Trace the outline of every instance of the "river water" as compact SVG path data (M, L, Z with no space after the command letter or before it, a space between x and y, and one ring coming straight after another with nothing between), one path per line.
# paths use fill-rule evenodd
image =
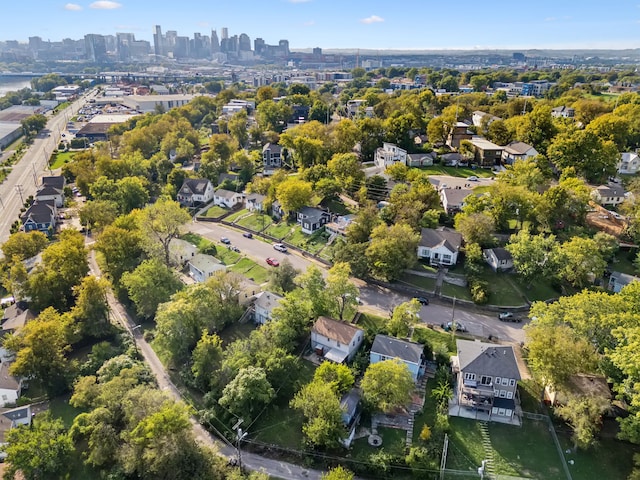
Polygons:
M12 78L0 77L0 97L4 96L7 92L20 90L26 87L31 87L30 83L31 79L25 78Z

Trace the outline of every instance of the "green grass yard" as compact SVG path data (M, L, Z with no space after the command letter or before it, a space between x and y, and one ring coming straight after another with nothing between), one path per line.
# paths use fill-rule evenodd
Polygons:
M466 300L471 301L472 299L471 294L468 287L464 287L457 285L451 284L447 282L443 282L441 289L442 294L448 297L454 297L458 299Z
M627 251L619 251L615 256L613 260L609 265L609 269L612 271L617 271L628 274L632 275L636 275L640 274L640 271L634 266L633 262L636 258L637 250L633 249L631 252Z
M299 247L304 250L314 254L320 251L326 244L327 238L323 231L317 232L312 235L308 235L302 232L300 227L296 225L291 235L287 237L286 241L291 244Z
M53 170L60 168L65 164L73 160L73 158L76 152L60 152L55 155L55 159L50 164L50 168Z
M211 207L204 213L203 217L212 218L218 218L228 213L230 211L229 210L216 205L215 205Z
M281 239L288 235L291 231L293 225L289 225L286 221L280 221L282 222L271 224L265 231L265 233L279 239Z
M262 284L268 280L269 274L267 268L263 267L252 260L245 257L241 259L228 269L252 280L258 284Z
M269 227L273 222L272 218L266 214L256 213L252 213L252 214L237 221L237 224L254 231L259 232L263 230L263 227Z
M541 279L533 280L530 285L525 285L523 281L517 277L512 278L515 280L521 291L527 298L530 302L537 301L543 301L549 299L556 298L562 295L553 286L551 282Z
M220 332L218 334L222 341L225 348L231 343L237 340L242 339L248 338L251 332L256 328L255 324L251 322L239 323L236 322L231 324L226 327Z
M447 175L455 177L464 178L475 175L480 178L489 178L495 176L495 173L489 169L483 169L479 168L473 169L469 167L450 167L438 165L420 168L430 175Z
M480 277L487 282L490 290L489 303L493 305L506 306L512 306L523 305L526 301L519 289L517 285L515 276L505 273L496 273L488 267L485 267Z
M400 281L408 284L417 288L432 292L435 290L436 281L434 278L430 278L417 275L405 274L401 277Z
M221 244L216 246L216 252L215 257L219 259L223 264L229 266L237 263L241 257L241 254L228 249L225 245Z
M456 345L455 336L450 333L430 328L424 325L417 325L414 329L412 340L419 343L429 343L434 351L439 352L446 352L450 355L456 355Z
M236 212L230 214L229 216L225 217L225 220L229 222L234 222L239 218L250 213L248 209L243 209Z

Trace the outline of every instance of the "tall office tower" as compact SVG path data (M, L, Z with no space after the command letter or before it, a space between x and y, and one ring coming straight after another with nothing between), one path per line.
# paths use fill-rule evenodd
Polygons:
M243 33L239 36L238 43L238 47L239 51L251 51L251 42L250 38L247 34Z
M168 55L175 50L176 42L178 35L177 31L172 30L168 30L164 36L163 45L163 54Z
M156 56L160 56L164 55L163 41L163 37L161 31L161 26L157 24L154 28L153 40L154 44L154 53Z
M266 45L265 41L261 38L256 38L254 41L254 51L256 55L260 55L263 54L266 49Z
M211 53L214 54L220 52L220 45L216 30L212 30L211 33Z
M229 37L228 33L228 29L227 27L223 27L221 30L221 38L224 39L228 39Z
M290 53L288 40L280 40L279 43L279 45L281 52L284 56L288 56Z
M105 39L102 35L92 34L88 34L84 36L85 44L85 55L87 60L94 62L100 63L108 61L107 52Z
M183 36L176 36L172 51L173 58L186 58L190 57L190 41L189 37Z
M135 41L135 36L131 33L116 33L116 49L118 60L123 61L128 61L131 57L131 47Z
M238 37L239 36L235 35L233 36L228 38L228 52L230 52L237 53L238 51Z

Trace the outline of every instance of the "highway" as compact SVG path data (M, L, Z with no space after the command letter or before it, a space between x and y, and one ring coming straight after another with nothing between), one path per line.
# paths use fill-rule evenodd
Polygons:
M4 243L9 237L11 224L18 219L24 201L31 195L35 194L43 174L49 174L48 165L49 157L60 141L60 134L66 129L66 124L84 104L86 100L83 95L71 105L52 116L47 115L49 119L46 127L41 131L28 148L19 162L11 167L12 171L0 186L0 244ZM10 150L2 153L2 160L6 160L10 155Z

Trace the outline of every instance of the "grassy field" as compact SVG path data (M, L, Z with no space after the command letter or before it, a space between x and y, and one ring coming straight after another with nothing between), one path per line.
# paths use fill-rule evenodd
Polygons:
M70 162L73 158L76 152L60 152L56 154L55 158L51 164L50 162L50 168L53 170L60 168L66 163Z
M459 299L471 301L472 299L471 294L468 287L464 287L448 283L444 281L441 288L441 293L446 296L450 297L454 297Z
M318 252L326 245L327 237L323 232L317 232L313 235L309 235L302 233L301 228L296 226L291 235L287 237L287 242L309 252L316 254Z
M257 284L261 284L267 281L269 277L269 272L266 268L247 258L242 258L228 269L252 280Z
M560 292L553 288L551 282L541 279L537 279L532 282L531 285L525 285L519 278L515 277L514 278L522 293L526 296L529 301L543 301L549 299L560 297Z
M450 355L456 355L456 341L455 336L450 333L444 332L440 330L436 330L423 325L417 325L414 329L412 340L421 343L429 343L432 347L434 351L441 352L446 352Z
M215 205L211 207L204 213L203 217L213 218L217 218L222 216L228 213L230 211L229 210L216 205Z
M231 214L224 219L229 222L234 222L239 218L244 215L246 215L250 213L248 209L243 209L238 211Z
M401 281L417 288L432 292L435 290L436 280L433 278L424 277L417 275L405 274L401 276Z
M352 443L352 452L354 457L357 458L378 452L382 448L387 452L396 455L401 455L405 453L406 448L406 431L404 430L384 427L378 427L378 434L382 439L382 446L380 447L374 447L368 444L368 437L359 438Z
M485 267L480 277L488 283L490 294L489 299L489 303L493 305L506 306L511 306L522 305L526 301L518 287L515 281L515 276L504 273L497 273L487 267Z
M197 247L200 252L209 246L214 244L213 242L197 234L189 232L184 234L180 236L181 239L188 242Z
M222 243L217 249L215 256L217 258L225 265L229 266L237 263L241 257L241 254L228 249Z
M495 173L488 169L473 169L469 167L450 167L438 165L433 165L435 166L421 168L430 175L447 175L455 177L464 178L475 175L480 178L489 178L495 176Z
M254 213L250 215L239 220L237 224L250 229L257 232L263 230L263 227L267 227L273 223L272 219L269 215L265 214L258 213Z
M637 250L636 252L635 250L631 252L625 251L619 251L614 258L609 267L613 271L617 271L628 274L633 275L638 275L640 272L634 265L633 262L636 257Z
M270 225L264 232L268 234L279 239L281 239L290 233L292 226L283 221Z
M244 323L233 323L224 328L218 335L222 340L225 348L231 343L237 340L241 339L248 338L250 334L256 327L254 323L250 322Z

